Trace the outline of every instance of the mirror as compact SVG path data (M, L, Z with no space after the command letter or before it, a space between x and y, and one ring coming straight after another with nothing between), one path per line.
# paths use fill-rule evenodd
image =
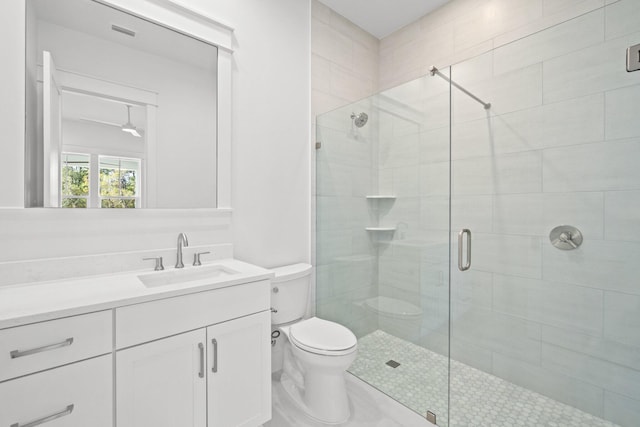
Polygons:
M216 47L93 0L27 0L27 107L25 187L27 207L107 208L216 208L217 52Z

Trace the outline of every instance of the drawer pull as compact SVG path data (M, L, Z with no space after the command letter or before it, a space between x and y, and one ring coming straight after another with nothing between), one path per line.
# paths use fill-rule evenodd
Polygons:
M25 424L15 423L9 427L32 427L46 423L65 416L71 414L74 408L74 403L66 407L63 411L38 419Z
M69 346L74 342L74 338L68 338L62 342L44 346L28 350L23 351L15 350L11 351L10 354L11 359L13 359L38 353L42 352L56 349Z

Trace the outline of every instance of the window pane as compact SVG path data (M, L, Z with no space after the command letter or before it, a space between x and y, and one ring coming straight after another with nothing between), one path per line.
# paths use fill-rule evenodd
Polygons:
M101 156L99 161L100 177L100 196L105 197L114 196L118 197L137 196L139 192L138 190L140 171L140 160L123 158L105 157Z
M64 198L61 203L63 208L87 208L87 199L81 198Z
M136 208L136 199L101 199L101 208Z
M80 154L62 153L62 159L61 182L61 194L64 196L89 196L89 155ZM86 208L86 200L85 205Z

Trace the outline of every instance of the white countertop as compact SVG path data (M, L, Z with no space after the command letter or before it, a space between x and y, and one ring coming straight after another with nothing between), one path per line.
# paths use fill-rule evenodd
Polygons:
M147 287L138 279L138 275L156 274L160 275L176 271L172 269L154 273L148 269L114 274L81 277L77 278L0 287L0 329L107 309L149 301L242 284L272 278L274 273L266 269L233 259L224 259L205 264L199 267L185 266L184 272L213 265L221 265L238 273L174 284L152 287Z

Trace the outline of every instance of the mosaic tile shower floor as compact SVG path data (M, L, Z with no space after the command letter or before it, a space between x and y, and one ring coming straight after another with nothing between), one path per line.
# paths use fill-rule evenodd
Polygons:
M539 427L616 427L616 425L541 395L459 362L451 361L452 380L451 395L456 408L452 409L450 424L446 421L447 405L447 376L448 358L379 330L358 339L358 357L348 371L420 414L425 414L429 410L438 415L438 426L473 427L479 426L498 427L534 426ZM396 369L385 364L389 359L401 363Z

